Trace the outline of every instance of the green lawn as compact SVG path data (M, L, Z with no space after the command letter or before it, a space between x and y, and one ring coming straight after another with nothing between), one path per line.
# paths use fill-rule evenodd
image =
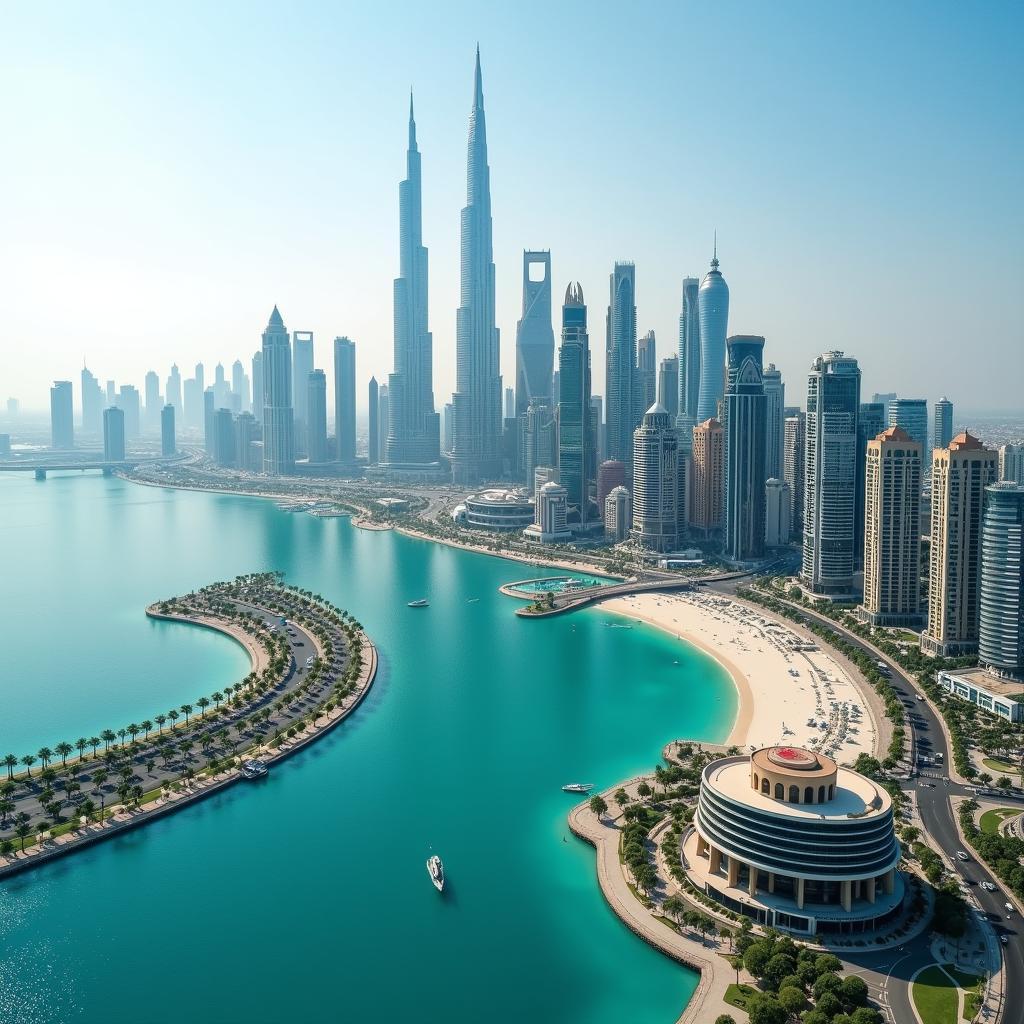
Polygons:
M991 758L983 758L983 765L992 771L1007 775L1013 775L1018 774L1016 766L1002 760Z
M734 983L729 985L724 996L725 1002L740 1009L746 1010L749 999L760 990L752 986L744 984L738 985Z
M923 1024L957 1024L959 1001L958 989L950 977L936 964L920 972L912 986L912 999Z
M979 827L983 833L992 834L997 834L1001 823L1005 820L1021 813L1021 808L995 808L984 812L981 816L979 823Z
M973 1020L977 1014L981 1004L983 981L981 977L965 972L951 964L944 964L944 969L953 976L964 991L965 997L962 1015L963 1020Z

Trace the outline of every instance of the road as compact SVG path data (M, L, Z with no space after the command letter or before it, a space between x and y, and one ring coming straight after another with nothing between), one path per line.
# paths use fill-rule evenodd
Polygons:
M1014 1001L1024 998L1024 955L1018 914L1006 912L1002 885L972 853L969 862L961 863L954 854L965 847L958 832L950 797L975 795L969 788L952 782L939 771L935 777L923 776L915 770L902 788L915 799L923 826L936 842L952 868L966 882L969 898L991 922L997 934L1006 935L1008 942L1002 948L1005 970L1004 1007L1018 1007L1005 1015L1007 1021L1024 1020L1024 1012ZM829 618L802 607L792 606L807 619L827 627L873 660L885 663L890 671L890 683L905 706L908 731L916 759L928 754L948 765L951 756L939 715L929 701L918 701L919 690L914 679L892 660ZM908 977L920 966L924 966L922 942L909 943L901 967L888 956L869 955L856 960L868 967L873 959L885 972L900 968L898 976ZM897 986L903 990L903 996L890 990L889 996L894 1012L902 1002L906 1017L896 1012L895 1021L912 1020L906 986ZM738 583L724 580L710 588L734 595ZM984 880L996 885L996 892L985 891L980 884ZM1001 797L1011 804L1024 803L1024 797Z

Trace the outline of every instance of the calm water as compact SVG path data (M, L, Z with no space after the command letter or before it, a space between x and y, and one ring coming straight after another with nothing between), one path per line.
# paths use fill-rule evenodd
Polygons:
M660 1024L675 1018L696 980L630 934L606 908L596 885L592 850L567 835L565 781L611 782L654 764L663 742L682 734L721 740L735 712L733 687L714 663L651 628L609 629L599 609L538 622L518 620L496 587L524 575L522 565L383 533L355 530L345 521L284 513L262 500L151 489L94 476L52 476L45 482L0 474L0 751L22 753L153 715L240 677L248 663L233 642L184 626L150 624L142 612L149 601L243 572L276 568L356 614L379 645L383 667L370 697L350 722L256 786L236 789L143 830L0 886L0 1020L29 1024L102 1019L115 1022L472 1021ZM451 890L438 899L423 868L431 848L443 854ZM406 600L429 596L429 610L409 610Z

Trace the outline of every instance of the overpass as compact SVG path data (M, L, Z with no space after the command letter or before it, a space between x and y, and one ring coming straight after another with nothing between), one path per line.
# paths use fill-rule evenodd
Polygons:
M114 461L100 459L77 461L42 460L7 462L0 462L0 472L34 472L36 480L45 480L48 472L69 471L90 471L101 470L104 476L109 476L119 470L131 470L142 466L181 461L185 457L185 453L177 453L173 456L163 457L143 457Z

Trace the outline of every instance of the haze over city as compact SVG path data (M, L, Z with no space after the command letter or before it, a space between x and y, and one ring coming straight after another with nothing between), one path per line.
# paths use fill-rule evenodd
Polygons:
M635 260L639 332L656 331L658 359L676 351L682 277L707 273L715 231L731 295L730 330L765 335L767 354L798 389L816 353L837 347L859 358L865 391L894 390L935 400L947 391L963 410L1020 408L1018 380L989 370L1019 357L1022 335L1021 90L1014 88L1022 57L1019 9L997 5L982 18L961 5L847 8L641 5L625 17L615 4L525 4L486 12L466 3L437 10L401 3L386 20L365 7L243 5L85 8L60 4L8 9L0 123L11 158L4 169L0 270L5 282L5 334L19 356L6 364L0 390L30 409L45 409L49 383L76 375L84 358L97 375L140 384L145 370L250 358L275 302L290 329L312 330L330 376L329 339L344 333L357 343L359 380L385 379L392 366L392 282L397 273L397 183L403 176L408 93L414 89L423 173L424 244L430 249L430 309L438 408L453 391L460 209L465 203L465 140L475 44L481 45L490 152L497 313L504 384L514 386L514 327L520 314L522 249L550 248L556 300L569 280L579 280L596 317L606 304L613 261ZM960 360L953 381L939 358L984 344L985 358ZM594 380L604 379L602 331L593 330Z

